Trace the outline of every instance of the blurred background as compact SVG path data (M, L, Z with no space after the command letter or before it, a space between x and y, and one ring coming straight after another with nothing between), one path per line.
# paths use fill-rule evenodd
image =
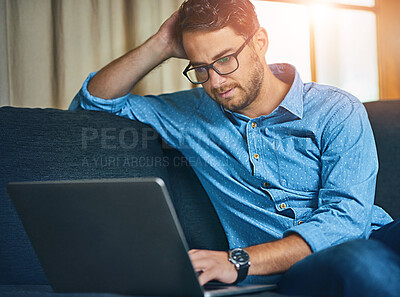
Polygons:
M7 105L26 107L50 107L66 109L89 73L98 70L112 60L138 46L158 30L159 26L182 4L183 0L0 0L0 106ZM400 98L400 0L253 0L262 26L266 28L269 36L270 44L266 57L268 63L286 62L295 65L304 82L312 81L337 86L355 95L362 101ZM188 61L172 59L156 69L135 87L134 92L138 94L154 94L176 91L192 87L181 74Z

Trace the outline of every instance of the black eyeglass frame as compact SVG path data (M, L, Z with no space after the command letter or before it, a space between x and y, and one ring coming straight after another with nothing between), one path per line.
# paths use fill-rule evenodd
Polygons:
M237 57L254 36L256 32L255 32L247 38L243 44L235 53L228 55L222 57L205 66L193 66L193 68L190 62L183 72L183 74L191 83L196 84L203 84L208 81L210 77L209 73L209 69L213 69L214 71L220 75L228 75L236 71L239 67L239 61ZM215 68L214 69L214 64L219 61L228 57L234 57L237 63L237 67L233 70L227 73L222 73ZM207 71L207 79L203 81L199 82L195 82L191 80L187 74L187 72L193 70L197 69L199 68L205 68Z

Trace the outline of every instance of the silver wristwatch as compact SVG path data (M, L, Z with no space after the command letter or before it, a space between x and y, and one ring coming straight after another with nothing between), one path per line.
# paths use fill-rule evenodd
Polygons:
M236 283L238 283L242 281L247 277L249 268L251 263L250 262L250 258L248 253L243 249L239 248L231 249L228 253L228 258L230 262L234 265L238 273L238 276L235 282Z

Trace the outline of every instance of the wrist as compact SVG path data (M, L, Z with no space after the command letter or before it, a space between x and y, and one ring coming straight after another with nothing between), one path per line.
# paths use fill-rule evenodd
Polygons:
M169 39L169 38L165 36L162 33L158 32L156 34L152 36L149 40L150 43L151 41L151 46L162 61L165 61L172 57L174 57L174 53L172 43Z

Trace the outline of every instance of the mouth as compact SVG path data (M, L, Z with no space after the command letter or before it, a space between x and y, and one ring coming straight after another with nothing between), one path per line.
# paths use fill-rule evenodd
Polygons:
M228 98L228 97L232 96L232 95L234 92L236 88L234 87L230 89L229 89L226 91L218 93L218 96L224 99Z

